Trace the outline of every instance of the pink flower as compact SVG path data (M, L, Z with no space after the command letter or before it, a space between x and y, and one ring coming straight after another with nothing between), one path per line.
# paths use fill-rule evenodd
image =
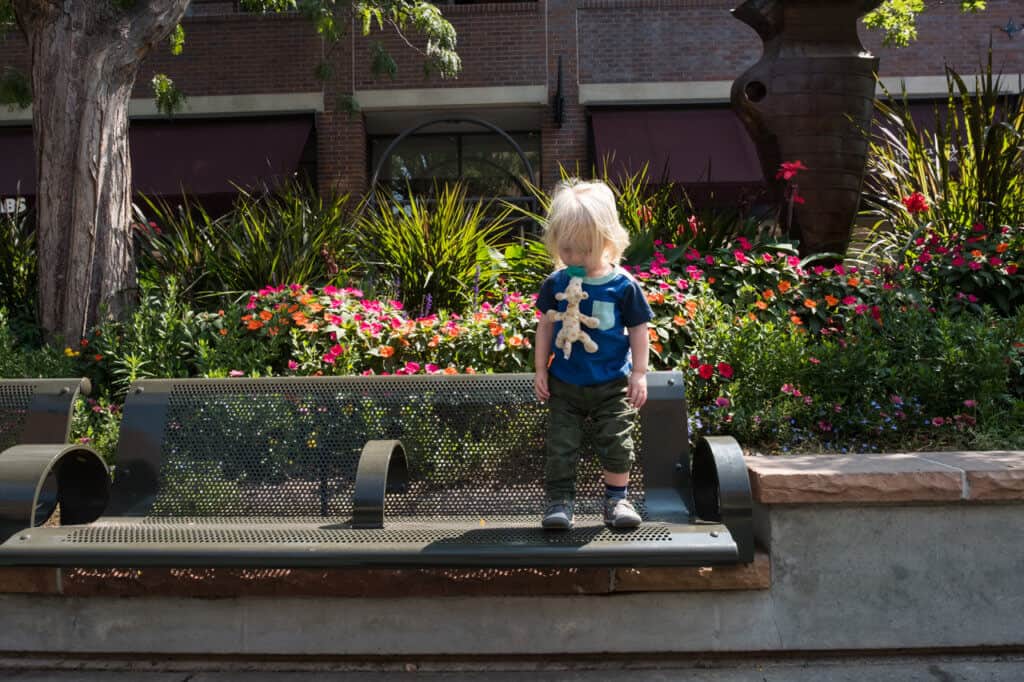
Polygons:
M958 267L964 265L965 261L961 255L957 254L952 258L951 263L954 267Z
M727 407L731 404L729 399L724 397L718 397L715 401L716 407L723 408Z
M963 401L963 403L964 407L971 408L975 408L977 405L977 401L976 401L972 399L968 399Z
M841 300L844 305L852 305L857 302L857 298L851 295L848 295Z
M407 362L404 369L409 373L416 373L421 369L421 365L418 363L409 361L411 362Z
M297 362L294 360L289 360L287 364L289 370L293 371L297 370L299 366Z
M782 162L776 175L776 179L780 179L788 181L794 177L799 171L808 170L808 168L799 160L789 162Z
M970 262L968 266L972 271L976 271L980 269L982 267L980 263L973 261L971 262Z
M232 377L241 377L245 376L245 372L238 370L230 370L229 372L229 376Z
M425 364L425 371L429 374L435 374L441 371L438 365L431 363Z
M932 425L936 427L942 426L945 422L945 420L941 417L935 417L931 419L931 421Z

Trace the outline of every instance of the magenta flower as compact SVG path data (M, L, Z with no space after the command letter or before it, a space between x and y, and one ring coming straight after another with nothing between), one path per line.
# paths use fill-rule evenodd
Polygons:
M299 366L297 362L294 360L289 360L287 364L289 370L293 371L297 370Z

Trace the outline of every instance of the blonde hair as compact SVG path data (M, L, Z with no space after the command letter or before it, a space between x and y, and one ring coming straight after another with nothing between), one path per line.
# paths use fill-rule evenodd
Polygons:
M613 265L618 263L629 244L629 235L619 222L614 195L605 183L599 181L585 182L574 178L559 184L552 198L543 240L548 251L559 267L563 265L558 255L560 245L570 245L586 252L600 251Z

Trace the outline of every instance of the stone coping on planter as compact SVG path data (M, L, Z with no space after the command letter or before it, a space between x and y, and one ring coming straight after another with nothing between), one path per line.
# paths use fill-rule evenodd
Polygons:
M107 569L24 567L0 568L0 593L62 595L72 597L180 597L213 599L244 597L360 597L383 598L469 596L537 596L604 595L643 592L766 590L771 586L771 568L768 553L757 551L753 564L709 567L636 568L396 569L277 569L181 568Z
M953 451L938 452L832 455L752 456L746 458L754 502L767 505L798 504L874 504L1024 502L1024 451Z

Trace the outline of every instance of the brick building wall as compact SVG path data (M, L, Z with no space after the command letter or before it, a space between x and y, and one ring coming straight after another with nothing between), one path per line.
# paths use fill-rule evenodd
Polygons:
M152 97L149 82L154 73L166 71L189 97L236 95L322 94L322 106L308 112L315 118L318 177L320 190L362 191L367 181L367 123L376 113L349 113L348 103L362 92L452 91L496 93L505 88L535 87L546 95L525 106L533 107L542 142L541 185L550 186L558 177L558 164L588 163L588 103L582 102L580 85L613 84L729 82L758 60L762 48L754 31L728 14L735 0L540 0L527 2L450 5L441 8L456 28L464 72L455 81L423 76L422 57L395 35L376 33L367 40L354 28L341 44L326 47L308 22L296 15L217 14L232 8L229 2L196 4L196 15L184 21L187 38L184 54L173 58L164 46L142 66L133 95L141 100ZM1011 40L999 28L1010 18L1024 21L1024 0L990 0L987 12L964 16L955 2L931 3L918 20L919 39L906 49L882 48L881 33L859 29L863 44L881 59L881 76L941 76L944 61L965 73L976 73L991 38L996 68L1011 74L1024 73L1024 33ZM371 40L380 41L399 64L396 78L374 77L370 72ZM28 67L24 41L16 35L0 42L0 66ZM556 122L549 105L558 88L559 59L565 108L561 123ZM326 83L315 78L315 68L328 48L333 75ZM487 116L497 109L485 102L459 104L458 111ZM246 115L246 111L225 110L204 115L229 116ZM0 125L26 125L25 119L2 119ZM620 106L648 106L646 102L619 101ZM421 104L426 109L434 104L428 95ZM411 117L417 106L405 104Z

